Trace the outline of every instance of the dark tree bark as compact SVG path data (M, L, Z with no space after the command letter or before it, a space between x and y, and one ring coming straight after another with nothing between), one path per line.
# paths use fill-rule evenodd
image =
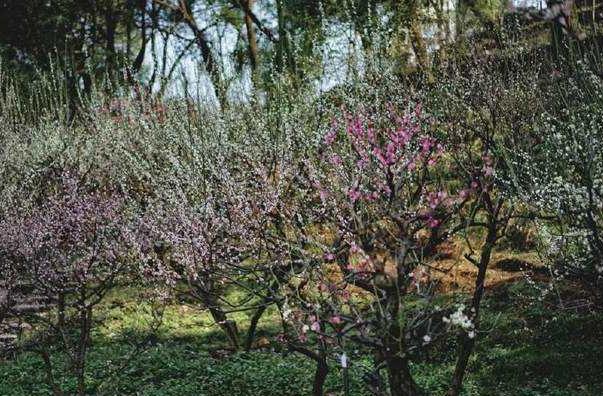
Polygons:
M113 3L111 0L107 5L105 12L105 18L106 40L105 46L106 54L106 70L110 77L114 77L113 76L116 66L116 57L115 38L117 26L117 16L113 7Z
M324 393L324 384L326 380L329 370L329 368L325 358L324 357L318 360L316 364L317 364L313 381L313 396L322 396Z
M195 286L195 296L199 298L206 309L208 309L214 321L224 332L227 336L231 347L235 350L238 350L240 346L239 339L239 334L238 327L235 321L229 320L225 312L221 308L214 294L206 289L202 286Z
M400 304L398 296L394 291L390 291L386 301L388 316L381 319L386 326L385 345L385 358L391 396L416 396L420 394L417 386L410 372L409 362L405 355L403 344L403 333L398 319L399 315Z
M64 396L64 394L60 387L57 384L54 378L53 372L53 368L49 353L45 350L41 350L39 353L43 360L46 373L46 379L47 385L49 385L52 390L54 396Z
M85 396L86 392L85 380L86 360L90 339L90 335L92 316L92 311L91 307L81 308L79 320L79 331L80 331L75 358L75 372L77 380L77 396ZM85 298L81 301L82 307L86 305Z
M256 332L258 323L268 306L269 301L264 301L264 303L259 307L257 309L254 313L251 319L244 346L244 350L249 351L252 347Z
M258 52L256 35L254 26L252 18L250 12L245 12L245 17L244 17L246 28L247 37L248 43L248 53L251 67L254 72L256 71L258 63ZM253 6L254 0L243 0L244 4L245 10L251 10Z
M462 389L463 380L467 369L469 359L472 353L474 348L479 327L479 314L481 302L484 294L487 269L491 260L491 254L497 242L500 223L499 222L499 214L502 207L502 201L499 201L494 208L487 194L486 196L488 211L488 226L486 238L481 250L479 261L477 261L468 256L465 256L478 267L478 273L476 278L474 292L472 297L471 308L469 317L474 324L475 333L472 338L464 329L459 335L459 353L452 380L447 396L458 396Z
M293 56L291 53L290 44L287 36L287 32L285 24L285 9L283 4L283 0L276 0L277 18L278 33L279 39L277 43L276 54L277 70L280 72L284 72L287 68L289 72L295 73L295 66Z
M316 352L306 348L294 345L290 345L289 348L294 351L299 353L315 361L316 367L313 381L313 385L312 396L324 396L324 385L327 376L329 372L329 368L324 350L324 345L320 345L320 351Z
M133 62L132 67L132 71L135 75L140 69L144 60L148 38L146 30L146 17L144 8L140 11L142 11L141 32L141 46L138 52L136 57Z

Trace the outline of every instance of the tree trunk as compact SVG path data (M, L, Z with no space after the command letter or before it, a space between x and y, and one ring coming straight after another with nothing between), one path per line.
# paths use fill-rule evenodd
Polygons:
M410 22L409 28L411 41L418 65L423 72L427 73L429 70L428 58L427 51L423 36L422 27L420 21L418 20L418 16L415 16Z
M288 344L290 349L303 355L315 361L316 365L315 373L313 381L313 387L312 396L323 396L324 390L324 384L329 371L325 349L326 345L321 341L319 344L319 351L317 352L311 350L303 347L292 344Z
M108 75L110 79L114 79L114 73L116 66L115 34L116 34L117 23L117 19L113 9L113 3L109 2L105 11L106 43L106 69Z
M46 377L46 382L51 388L54 396L64 396L64 394L60 387L57 384L54 378L53 373L52 363L49 354L47 350L41 350L39 352L45 365Z
M235 321L229 320L224 312L220 309L210 307L209 310L214 320L226 334L232 347L235 351L239 349L239 339L238 328Z
M63 329L65 325L65 295L63 292L59 292L58 296L57 313L57 326L61 329Z
M264 301L262 306L257 309L251 319L245 342L244 348L247 352L251 349L255 336L258 323L267 308L268 301Z
M277 44L277 52L276 57L277 67L277 71L282 72L286 70L292 73L295 73L295 63L292 54L285 24L285 12L283 2L283 0L276 0L277 16L277 22L279 38Z
M216 96L221 107L223 108L226 106L227 88L221 74L220 66L217 62L212 51L208 40L205 31L199 28L192 10L189 4L183 0L180 0L180 11L182 12L184 20L193 33L197 44L201 52L203 64L213 84Z
M216 324L224 331L228 338L231 347L235 350L239 350L239 334L237 325L235 321L229 320L225 312L220 307L212 293L205 290L201 287L197 287L196 290L203 304L209 311Z
M398 294L394 291L390 291L391 296L387 297L387 305L385 308L389 315L381 320L387 327L387 333L385 339L386 350L384 355L386 360L389 385L391 396L416 396L420 394L419 390L411 375L408 359L405 356L405 352L403 346L403 338L402 329L399 322L399 313L400 303Z
M438 31L437 35L438 39L438 46L439 46L437 54L438 60L438 65L446 65L446 53L449 37L450 39L450 31L448 23L449 19L445 14L445 6L443 0L437 0L434 5L436 17L436 20Z
M144 60L146 49L148 38L147 40L146 23L146 1L143 1L140 8L141 16L141 28L140 32L141 36L141 46L138 52L136 57L133 62L132 67L132 73L137 74L140 70ZM132 80L132 76L127 77ZM133 81L129 82L133 84ZM150 33L153 34L153 32Z
M464 333L458 336L460 345L459 350L459 354L452 380L451 385L447 394L449 396L458 396L462 390L462 386L469 359L475 344L475 338L470 338Z
M475 331L477 331L479 326L479 310L485 287L486 272L490 262L492 250L495 246L497 238L497 219L495 213L489 220L488 232L482 249L478 266L478 270L472 302L470 318L474 324ZM449 396L458 396L462 389L462 385L468 362L473 350L477 333L473 337L469 337L466 331L462 331L459 335L459 354L453 376L451 385L447 394Z
M317 361L317 364L314 377L313 384L313 396L323 396L324 392L324 384L329 371L329 368L327 364L325 356L321 356L321 359Z
M568 37L571 33L575 37L575 33L571 25L571 10L574 5L574 0L565 0L560 3L556 1L547 1L547 8L548 14L545 18L552 21L551 30L551 45L554 58L556 60L568 50Z
M256 35L255 30L251 16L248 12L245 12L245 20L246 30L248 42L248 48L249 58L252 70L254 74L257 68L258 60L258 52ZM247 10L251 10L253 6L254 0L244 0L245 2L244 6Z
M408 360L399 356L392 356L387 359L388 382L389 381L390 392L392 396L415 396L420 395L418 387L413 379L411 374Z
M89 342L89 338L91 326L92 314L90 307L82 307L80 314L80 333L77 348L75 359L75 372L77 379L77 396L85 396L86 392L85 381L85 377L86 359ZM80 304L84 305L85 301Z
M428 70L428 59L427 50L422 30L422 26L419 13L419 7L418 0L404 0L399 3L398 10L400 24L408 29L411 45L416 58L416 63L422 71L427 72Z

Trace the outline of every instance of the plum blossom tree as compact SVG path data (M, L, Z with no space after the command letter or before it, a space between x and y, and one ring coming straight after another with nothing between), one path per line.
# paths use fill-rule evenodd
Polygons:
M87 355L90 347L90 337L94 322L94 309L109 291L116 286L121 276L130 273L136 249L132 217L125 198L119 191L107 189L94 189L86 185L77 173L67 170L60 175L55 191L50 193L43 202L12 209L0 223L0 245L5 253L2 265L18 270L18 280L31 285L34 293L56 304L55 315L36 314L37 333L51 342L58 342L62 344L70 360L73 374L77 380L77 395L86 394L85 376ZM47 343L35 342L34 349L40 353L46 365L47 379L55 395L62 395L63 391L55 380Z
M148 211L142 221L142 239L147 242L143 248L144 272L148 278L161 279L174 290L181 289L179 285L184 285L186 295L208 310L216 324L225 332L232 348L238 349L240 342L236 322L229 320L226 312L224 294L227 288L235 282L238 275L237 267L244 259L244 229L241 221L246 209L231 206L215 197L207 196L203 204L197 206L180 197L175 204L160 203L154 208Z
M401 115L391 107L383 111L376 109L360 109L353 114L345 112L326 134L317 161L309 166L307 182L315 194L314 220L324 227L323 232L314 233L313 242L322 252L322 265L308 266L303 286L307 291L297 294L297 301L290 302L289 309L300 311L289 316L298 322L298 339L305 341L311 334L325 344L337 345L341 354L345 353L347 342L368 347L375 352L378 368L386 368L391 395L414 395L420 392L411 374L409 363L414 353L444 332L441 309L431 303L435 290L429 276L433 268L432 262L456 225L454 215L468 200L466 192L452 193L447 190L440 167L445 151L443 146L423 115L419 105L412 110ZM417 299L423 302L421 310L407 310L406 303Z
M203 191L191 197L181 190L171 197L162 197L154 202L141 221L141 239L148 242L142 250L147 276L154 278L162 278L176 291L199 304L202 308L208 310L214 321L226 334L231 348L236 350L243 346L247 349L251 348L257 323L267 307L275 302L270 277L266 275L278 266L277 262L268 263L266 251L270 249L270 257L274 258L281 253L267 235L279 226L272 225L274 207L278 202L279 187L277 182L266 173L266 169L253 162L248 162L245 170L236 169L235 161L230 161L219 170L210 170L211 182L204 186ZM233 311L254 311L246 339L241 341L237 323L228 316ZM239 302L228 298L227 293L233 288L237 288L244 295ZM247 162L246 158L238 157L236 164Z
M17 294L19 274L18 268L9 261L7 252L0 248L0 326L3 326L12 313L15 302L15 295ZM0 348L4 349L5 347L4 342L0 341Z
M598 98L593 99L594 105L580 105L558 117L547 117L539 121L539 127L535 132L539 141L536 145L519 147L512 159L516 175L511 180L525 202L540 215L541 223L542 237L544 243L543 256L547 257L558 275L578 280L588 289L592 291L599 305L603 304L603 168L602 164L603 134L603 117L597 100L601 100L600 88L603 84L597 79Z
M447 395L456 395L460 394L469 359L473 351L479 330L480 308L485 291L486 283L486 275L492 259L492 253L502 238L506 235L508 226L511 220L517 217L520 213L510 197L500 190L498 181L495 174L496 169L504 167L500 161L496 161L491 152L497 148L492 145L493 141L482 136L473 136L479 144L480 150L455 150L455 161L462 166L452 168L460 173L464 168L469 188L461 192L463 196L469 194L471 198L465 211L459 212L457 217L460 224L465 224L462 233L466 239L468 250L464 255L465 259L475 266L477 272L474 282L474 287L467 311L451 316L450 320L460 321L458 336L459 349L455 369L449 390ZM480 229L485 230L485 236L480 244L476 245L467 238L470 231Z
M466 316L468 326L461 325L458 332L458 359L447 395L461 394L463 381L473 349L480 336L480 306L486 290L486 275L492 261L492 254L501 241L508 236L509 226L513 221L530 219L530 215L511 192L508 181L513 173L508 160L511 153L519 147L535 144L531 133L517 133L530 130L532 117L530 105L536 99L524 89L531 81L528 75L514 76L504 90L499 88L503 77L499 72L483 65L464 76L456 76L452 84L446 85L433 97L430 106L434 112L438 127L446 131L446 140L450 156L448 170L463 187L459 194L467 198L466 206L456 214L458 224L463 226L455 233L465 239L465 249L464 258L474 266L477 271L471 296L465 303L466 311L456 318L463 324ZM509 103L514 103L513 111L509 111ZM475 235L482 235L476 240Z

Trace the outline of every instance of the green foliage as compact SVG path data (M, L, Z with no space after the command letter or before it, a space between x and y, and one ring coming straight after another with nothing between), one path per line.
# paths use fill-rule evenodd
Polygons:
M126 356L134 350L134 340L146 339L145 335L132 331L108 337L109 333L140 321L140 311L128 302L136 295L135 290L121 292L109 298L103 310L107 326L106 332L96 333L90 359L87 381L89 389L97 388L97 395L209 395L213 396L238 394L261 395L309 395L314 366L311 361L298 355L278 352L278 343L272 341L276 351L268 350L217 357L211 355L223 344L214 339L215 328L202 332L189 333L189 337L182 338L179 327L189 321L175 305L166 311L166 326L161 337L139 350L123 368L119 356ZM603 349L600 340L603 329L603 315L549 309L558 299L553 293L539 301L539 291L528 283L520 282L494 291L484 304L483 336L471 361L464 392L465 396L490 395L517 396L555 395L564 396L595 396L603 392L598 363ZM51 395L44 383L43 362L33 353L26 353L0 365L0 394L10 396ZM430 395L443 394L447 388L453 368L452 350L456 347L454 343L441 346L412 367L417 381ZM351 358L352 395L369 395L361 378L372 359L361 355ZM342 394L341 372L334 368L329 375L325 390L337 395ZM63 381L69 391L75 386L68 378ZM571 285L561 285L563 295L571 291ZM264 325L270 328L272 319L267 319Z

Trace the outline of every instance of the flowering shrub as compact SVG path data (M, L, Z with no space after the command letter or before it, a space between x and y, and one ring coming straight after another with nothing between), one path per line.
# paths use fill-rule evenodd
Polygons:
M241 269L246 253L247 233L245 217L249 213L246 208L239 206L234 202L225 202L216 197L208 196L203 204L198 206L190 205L183 196L173 205L159 204L147 212L141 223L141 235L143 267L143 273L148 281L163 282L172 289L177 288L180 283L185 285L187 295L197 301L210 312L215 322L225 331L233 348L238 348L239 342L236 323L228 319L221 302L225 291L241 274Z
M552 262L558 275L580 279L585 285L589 285L601 299L603 295L603 137L603 110L600 105L601 101L589 106L578 107L558 118L546 118L539 127L541 143L534 147L524 149L518 156L516 162L520 174L515 181L525 199L548 220L551 214L559 220L546 227L543 225L541 233L545 254Z
M9 266L18 271L18 282L31 285L33 295L38 295L56 304L56 315L39 314L34 318L39 325L38 332L47 333L51 340L60 340L69 355L78 384L78 394L83 395L85 391L85 363L90 341L90 335L93 324L93 309L117 283L120 276L133 274L130 264L135 256L136 245L133 233L133 223L129 214L124 196L115 191L90 190L74 172L63 172L58 181L55 192L39 205L12 208L0 223L0 247L4 251L3 266ZM46 346L42 343L36 347L43 356L48 372L53 373ZM51 383L56 394L61 393L57 384Z
M530 130L534 116L532 107L538 96L534 88L535 70L527 69L525 73L509 73L486 61L463 73L449 76L448 83L443 83L434 93L426 98L430 103L437 126L445 131L451 159L448 168L449 175L456 185L464 186L460 194L467 198L467 204L457 214L457 235L465 240L463 258L478 271L472 281L474 285L470 298L461 305L464 309L459 310L448 319L459 324L457 341L458 351L454 373L447 395L454 396L461 394L465 375L472 352L481 335L480 322L481 303L486 292L487 273L494 261L494 253L502 247L501 242L509 241L510 231L509 226L519 219L530 219L517 196L512 193L508 181L512 172L507 159L518 145L533 145L534 140Z
M439 161L443 161L445 151L437 136L430 131L418 105L413 111L400 115L390 108L383 115L377 110L361 110L355 114L343 113L341 123L334 123L324 138L320 156L310 167L308 182L319 204L314 211L314 219L323 225L323 231L314 233L313 242L323 250L321 266L314 262L306 268L308 272L296 289L295 300L289 301L284 318L296 327L297 339L302 343L316 337L323 345L323 354L329 344L345 355L349 342L371 348L376 354L378 366L387 368L390 392L394 395L414 394L418 391L410 373L408 363L414 352L428 344L442 333L441 309L431 304L434 288L430 278L430 263L438 254L438 249L447 239L454 215L467 200L467 190L451 194L442 180ZM418 299L423 302L418 310L407 310L404 303Z

